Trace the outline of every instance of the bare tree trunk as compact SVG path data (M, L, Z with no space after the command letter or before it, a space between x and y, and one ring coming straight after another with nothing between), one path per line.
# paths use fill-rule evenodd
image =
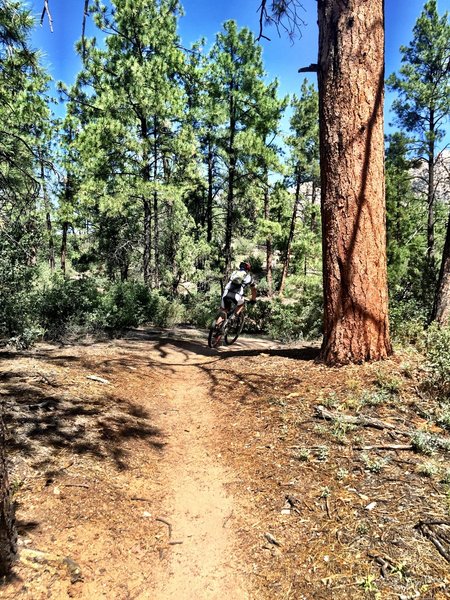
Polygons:
M434 270L434 240L435 218L435 197L434 182L435 160L435 146L434 137L435 133L434 110L430 109L429 117L430 121L429 127L431 136L428 146L428 182L427 197L428 207L427 230L427 260L430 273Z
M272 296L273 288L273 253L272 236L273 235L269 234L266 239L266 265L268 293L269 297ZM266 171L265 176L264 208L264 218L268 221L270 217L270 198L268 180L268 174Z
M154 287L159 288L159 213L158 193L155 188L153 196L153 228L154 256L153 283ZM154 118L154 141L153 172L153 182L156 183L158 176L158 125L156 115Z
M450 214L449 216L446 238L444 247L442 260L438 282L432 315L432 320L436 321L441 325L445 326L450 324Z
M67 238L68 234L69 222L65 220L62 225L62 238L61 245L60 264L62 273L65 278L66 275L66 270L67 248Z
M300 174L297 172L296 190L289 234L286 250L285 260L283 266L281 278L279 288L279 296L282 297L283 296L286 283L291 256L293 238L294 238L297 216L299 208L300 200Z
M151 250L151 213L150 204L148 200L144 199L143 203L144 207L144 231L143 266L143 278L146 285L150 285L150 272Z
M52 232L52 228L51 215L49 211L46 211L46 225L48 237L48 251L49 253L48 258L48 262L51 272L55 271L55 252L53 236Z
M45 209L46 213L46 225L48 240L48 263L52 273L55 269L55 253L53 236L51 216L50 205L45 178L44 162L43 161L42 156L40 156L40 162L41 180L43 199Z
M364 0L318 0L319 32L319 92L320 144L324 279L324 336L321 357L327 364L342 364L384 358L392 352L389 338L385 224L383 112L384 88L384 23L383 0L368 2Z
M151 285L151 257L152 235L151 231L152 221L151 208L150 203L147 197L143 197L143 204L144 213L143 220L143 277L145 285ZM148 123L146 118L143 115L140 119L141 133L141 141L143 142L142 165L141 170L143 181L147 183L150 181L151 175L149 156L149 150L147 144L149 138Z
M212 221L213 203L213 174L214 164L211 140L208 140L208 182L207 203L206 212L207 234L207 241L209 244L212 240L213 225Z
M0 576L6 576L9 572L16 553L16 543L17 537L15 525L14 508L12 501L11 503L10 488L8 478L5 450L5 435L4 424L2 416L0 414Z

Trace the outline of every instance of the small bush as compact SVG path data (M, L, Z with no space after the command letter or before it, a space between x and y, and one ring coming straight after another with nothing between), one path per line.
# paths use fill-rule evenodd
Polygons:
M152 315L157 309L158 301L152 295L145 285L135 282L119 282L111 285L103 294L101 298L97 309L89 320L94 327L118 330L137 326L147 321L151 320Z
M303 339L313 339L319 337L322 331L322 298L315 295L309 297L305 297L296 301L286 304L277 299L272 302L271 312L268 321L268 331L271 337L285 342Z
M434 323L428 330L426 340L426 365L428 372L428 385L432 388L440 395L448 399L450 398L450 327L444 327L442 328Z
M394 341L402 345L406 345L410 344L421 347L423 341L425 328L427 320L427 312L425 308L413 300L398 302L392 301L390 307L389 315L391 335Z
M89 315L93 314L100 304L100 295L94 281L89 279L73 280L67 280L58 275L53 277L49 285L42 290L40 300L40 316L41 324L49 338L59 338L65 335L71 325L86 325L89 320Z
M218 308L220 305L220 292L216 294L207 294L209 295L197 294L193 295L188 298L186 306L186 318L188 322L195 326L204 328L209 327L212 321L217 315Z

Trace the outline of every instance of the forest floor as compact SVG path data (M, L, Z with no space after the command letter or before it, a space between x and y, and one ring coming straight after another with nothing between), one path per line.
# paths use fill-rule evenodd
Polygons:
M20 553L11 578L0 586L0 598L39 600L46 598L188 600L344 599L351 598L450 598L450 533L449 436L429 419L436 407L421 389L420 356L403 352L381 363L330 369L314 361L318 345L281 346L263 339L241 338L234 346L211 350L206 345L206 332L179 329L170 331L133 331L117 340L90 340L58 346L41 344L26 352L1 352L0 387L8 429L10 477L17 509ZM411 445L411 431L419 433ZM360 418L351 424L347 416Z

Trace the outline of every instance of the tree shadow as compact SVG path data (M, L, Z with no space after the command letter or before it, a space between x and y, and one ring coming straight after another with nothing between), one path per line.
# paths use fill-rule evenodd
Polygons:
M164 437L161 431L153 425L151 415L142 407L121 396L106 392L99 396L77 397L67 392L67 386L53 385L49 392L36 384L36 379L25 372L1 373L0 380L5 399L4 404L4 418L9 436L7 444L10 450L18 452L21 456L32 460L35 467L42 469L51 468L55 455L64 450L70 450L72 454L87 455L100 460L111 460L118 470L128 469L129 452L126 445L130 440L137 439L143 440L154 450L161 451L165 445Z

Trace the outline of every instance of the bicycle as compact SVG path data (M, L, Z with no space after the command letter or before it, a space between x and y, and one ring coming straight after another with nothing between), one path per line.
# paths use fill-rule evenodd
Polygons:
M234 304L228 311L225 309L220 309L219 313L212 323L209 330L208 341L208 346L211 348L217 348L220 344L223 337L226 345L231 345L235 343L242 331L245 321L245 305L248 301L244 299L244 307L240 314L236 314L237 304ZM221 317L223 320L218 326L217 321Z

